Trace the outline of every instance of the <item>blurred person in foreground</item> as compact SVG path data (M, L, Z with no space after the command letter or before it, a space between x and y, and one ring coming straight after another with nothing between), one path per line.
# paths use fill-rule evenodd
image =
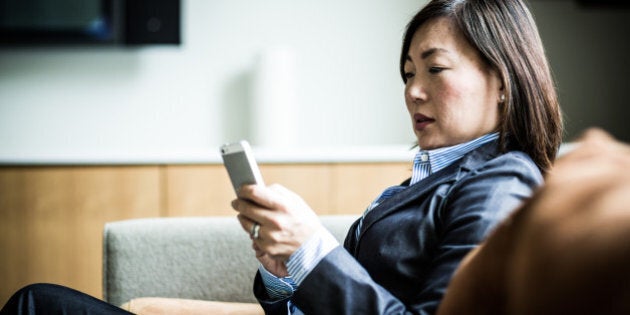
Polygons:
M630 314L630 223L630 146L616 141L603 131L594 128L585 133L575 150L560 158L549 173L544 187L527 203L497 228L485 243L467 256L453 278L438 314L443 315L470 314Z

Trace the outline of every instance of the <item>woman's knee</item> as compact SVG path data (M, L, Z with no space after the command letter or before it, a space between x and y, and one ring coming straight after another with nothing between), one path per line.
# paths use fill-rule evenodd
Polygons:
M64 299L73 299L76 291L69 288L54 284L44 283L36 283L34 284L29 284L15 292L11 298L7 302L0 312L0 315L9 314L30 314L40 309L44 310L61 303L64 303Z

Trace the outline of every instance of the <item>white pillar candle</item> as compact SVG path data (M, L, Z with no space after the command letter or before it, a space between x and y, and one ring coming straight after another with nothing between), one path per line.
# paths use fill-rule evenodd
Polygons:
M270 147L285 147L297 144L297 128L296 65L295 51L289 47L275 47L263 50L255 67L252 96L252 131L251 140L254 145Z

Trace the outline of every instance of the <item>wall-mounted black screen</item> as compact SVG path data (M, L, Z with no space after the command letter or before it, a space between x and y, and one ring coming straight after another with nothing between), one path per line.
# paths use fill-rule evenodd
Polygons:
M0 46L28 45L83 44L127 45L150 44L180 44L180 0L0 0Z

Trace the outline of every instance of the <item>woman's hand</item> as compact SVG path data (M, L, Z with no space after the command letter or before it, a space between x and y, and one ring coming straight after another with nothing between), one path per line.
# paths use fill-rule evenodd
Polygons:
M275 184L267 187L259 185L245 185L239 190L238 199L232 201L232 207L239 213L238 218L244 230L250 234L255 223L260 225L258 237L253 240L253 246L257 257L267 270L277 275L282 272L286 277L286 268L283 264L290 256L295 251L318 230L322 228L319 218L300 196L280 185Z
M288 277L288 272L284 261L279 260L275 260L258 248L255 242L253 242L253 248L256 253L256 257L266 270L271 273L277 277Z

